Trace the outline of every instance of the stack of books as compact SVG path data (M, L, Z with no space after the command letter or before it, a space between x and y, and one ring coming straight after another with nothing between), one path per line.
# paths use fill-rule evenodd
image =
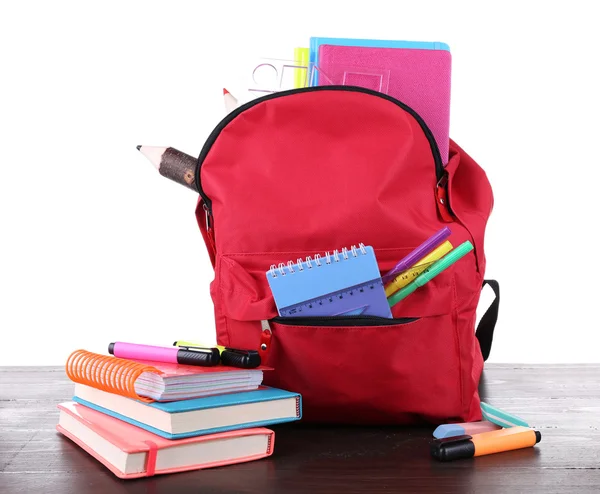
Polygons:
M243 369L221 365L210 367L172 363L133 360L95 354L79 350L71 355L67 363L67 375L76 383L73 400L59 405L60 415L57 430L73 441L121 478L133 478L227 465L263 458L272 455L275 433L264 426L301 419L301 398L299 394L262 386L263 372L268 368Z

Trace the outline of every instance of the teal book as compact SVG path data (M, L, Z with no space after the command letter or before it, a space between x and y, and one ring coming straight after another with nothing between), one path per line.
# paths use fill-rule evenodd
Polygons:
M254 391L225 394L172 402L157 402L147 403L110 393L81 384L76 384L73 401L154 433L168 439L178 439L248 428L268 426L274 424L299 420L301 416L302 403L300 394L263 386Z

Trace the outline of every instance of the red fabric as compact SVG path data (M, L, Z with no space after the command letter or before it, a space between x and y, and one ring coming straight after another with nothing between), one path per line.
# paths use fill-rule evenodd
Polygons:
M319 421L385 423L463 421L480 419L477 387L483 363L474 333L475 311L480 293L485 263L483 240L485 225L492 207L492 192L484 173L473 160L452 142L448 174L447 196L453 215L449 224L438 211L437 179L431 146L417 120L394 103L372 94L334 89L310 92L298 92L261 102L239 114L223 128L201 164L201 187L212 203L212 227L207 231L201 202L197 210L198 221L215 265L215 278L211 285L219 343L234 347L259 348L262 320L278 316L265 276L270 265L361 243L374 247L382 274L437 230L449 225L454 247L469 239L476 249L393 308L393 317L419 317L418 321L406 325L375 327L296 327L272 323L273 334L269 362L276 370L265 374L266 383L303 394L304 419Z

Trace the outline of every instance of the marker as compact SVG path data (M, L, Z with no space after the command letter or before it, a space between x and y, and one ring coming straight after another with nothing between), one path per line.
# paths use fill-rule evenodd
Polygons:
M530 447L540 442L541 438L541 433L532 429L521 426L478 434L472 436L467 435L435 440L431 443L431 455L435 458L441 461L449 461L457 459L469 458Z
M302 88L307 86L308 73L309 59L309 49L307 48L296 47L294 50L294 63L296 67L294 70L294 88Z
M235 349L219 345L214 346L220 353L221 364L230 366L248 369L260 366L261 362L260 354L256 351L248 350ZM174 346L191 348L204 346L200 343L196 342L178 340L173 343Z
M390 284L385 287L385 292L387 297L391 296L395 292L407 285L423 272L428 267L434 262L438 260L452 250L453 246L449 241L445 241L430 253L424 257L412 267L398 275Z
M465 435L472 435L501 429L503 427L488 421L482 421L478 422L461 423L451 424L444 424L439 426L434 430L433 435L436 439L440 439Z
M481 409L483 418L488 421L492 422L502 427L508 428L518 426L529 427L526 421L514 415L508 413L481 401Z
M148 158L157 169L161 175L189 188L198 193L196 186L195 173L197 163L197 159L180 151L171 147L144 146L138 145L137 148L142 154Z
M382 277L383 284L386 284L393 280L400 273L407 270L450 236L451 230L447 227L445 227L436 233L400 261L398 262L396 266Z
M443 271L463 257L474 248L473 246L468 240L451 251L442 258L429 267L413 281L388 298L388 302L391 307L411 294L418 288L424 285Z
M218 364L220 359L219 350L215 348L181 347L182 348L162 347L121 342L114 342L109 344L108 350L110 354L120 358L149 361L186 364L184 365L213 366Z
M223 88L224 102L225 108L227 113L229 113L236 108L237 108L238 104L237 100L227 89Z

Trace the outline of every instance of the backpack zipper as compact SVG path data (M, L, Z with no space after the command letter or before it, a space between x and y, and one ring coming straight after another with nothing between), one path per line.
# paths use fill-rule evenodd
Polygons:
M420 318L399 318L393 319L376 316L353 315L345 316L340 316L301 317L276 317L270 320L273 322L281 325L304 326L330 326L334 327L341 326L390 326L407 324L418 320Z
M206 206L207 224L212 216L212 202L203 190L200 177L202 164L219 135L226 126L240 114L256 105L269 100L287 96L293 94L308 92L325 91L340 91L359 92L376 96L389 101L395 104L413 116L421 127L430 145L435 164L436 181L439 183L445 175L440 153L434 137L432 133L418 113L414 111L411 107L392 97L382 93L365 88L354 86L345 86L333 85L331 86L318 86L294 89L272 93L255 99L237 108L228 114L215 128L211 133L205 143L199 156L195 172L195 180L196 186Z

